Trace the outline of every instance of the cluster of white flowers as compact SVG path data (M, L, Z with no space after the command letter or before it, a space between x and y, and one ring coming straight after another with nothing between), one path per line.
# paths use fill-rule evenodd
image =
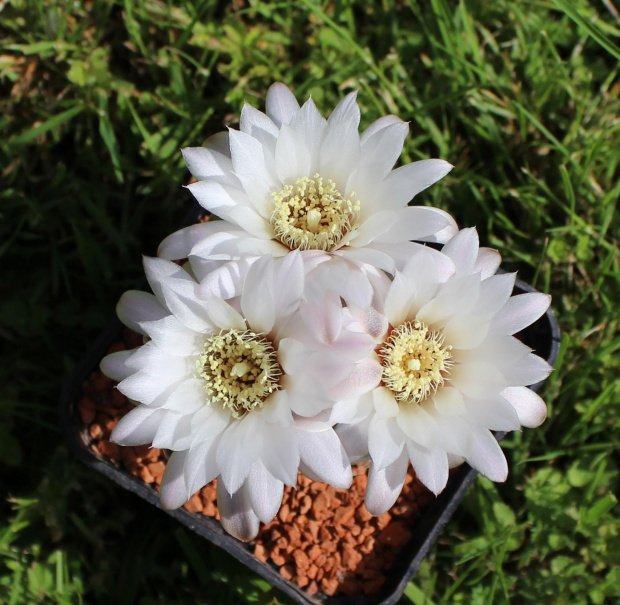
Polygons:
M515 274L496 274L501 259L497 252L480 246L475 228L459 230L451 216L437 208L407 205L413 197L446 175L452 167L443 160L422 160L392 170L402 151L409 124L394 116L382 117L359 134L360 111L354 93L344 97L326 121L310 98L302 107L283 84L275 84L268 90L265 114L245 104L239 129L213 136L203 146L182 151L196 182L188 188L204 208L220 218L182 229L161 242L158 258L145 258L146 275L153 294L131 290L122 296L117 309L121 321L145 338L144 346L106 356L100 365L122 393L138 404L115 428L111 439L122 445L151 444L171 451L161 488L162 505L171 509L182 505L203 486L217 477L219 510L225 530L244 541L256 537L260 522L272 521L281 504L284 485L295 486L299 472L342 489L351 486L351 462L370 458L366 505L373 515L387 511L399 496L410 461L419 479L436 495L445 488L450 468L465 461L494 481L505 481L508 464L492 432L537 426L546 418L546 405L528 386L548 376L551 367L512 335L541 317L551 302L546 294L530 293L511 297ZM445 244L440 251L412 240Z

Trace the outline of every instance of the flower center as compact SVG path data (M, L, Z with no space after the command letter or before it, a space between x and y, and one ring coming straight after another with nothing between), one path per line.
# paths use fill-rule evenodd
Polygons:
M291 249L330 251L334 249L346 234L356 227L361 203L356 199L355 193L351 193L347 199L336 189L335 183L330 179L325 180L317 173L312 177L301 177L292 185L287 185L280 191L272 194L274 202L274 209L271 216L271 223L275 231L276 238Z
M221 403L223 407L228 408L235 418L239 418L247 412L262 408L264 401L270 394L279 389L278 381L282 371L276 359L276 351L263 335L248 331L229 330L207 340L205 347L196 364L198 375L204 379L204 387L210 401Z
M403 402L420 403L442 386L451 366L451 347L444 344L444 335L440 332L430 330L426 324L416 320L412 322L406 322L393 330L379 352L383 368L382 380L384 385L394 392L396 399Z

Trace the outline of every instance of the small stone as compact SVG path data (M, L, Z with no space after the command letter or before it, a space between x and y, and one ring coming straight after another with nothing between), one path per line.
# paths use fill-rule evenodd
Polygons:
M290 565L283 565L280 569L280 573L285 579L291 581L294 575L294 570L292 566Z
M203 507L202 502L198 494L194 494L184 505L185 509L192 513L198 513L202 511Z
M258 542L255 546L254 552L254 556L260 561L264 563L266 563L268 559L264 545Z

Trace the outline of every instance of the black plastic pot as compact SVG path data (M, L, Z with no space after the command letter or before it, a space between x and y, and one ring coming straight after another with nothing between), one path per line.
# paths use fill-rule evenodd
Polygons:
M285 593L296 602L301 604L348 605L392 605L398 600L424 558L430 550L478 474L465 463L452 477L443 493L416 519L411 540L406 544L387 574L387 579L382 592L378 596L330 597L319 593L311 597L293 583L284 579L274 564L261 562L253 555L251 546L243 543L225 533L220 524L214 519L182 509L165 512L214 544L222 548ZM122 326L116 319L102 333L66 381L61 395L61 427L67 443L72 452L86 464L122 486L163 510L157 492L150 486L122 469L117 468L110 462L99 457L88 448L92 441L87 428L82 422L77 409L77 403L81 396L82 386L92 372L97 369L109 346L119 338ZM556 362L559 350L559 327L553 311L549 310L544 316L517 336L552 365ZM536 292L534 288L518 280L515 287L515 293ZM532 385L535 390L540 385Z

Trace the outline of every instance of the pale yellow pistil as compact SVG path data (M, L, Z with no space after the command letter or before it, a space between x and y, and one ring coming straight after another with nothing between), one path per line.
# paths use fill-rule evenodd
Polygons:
M451 366L451 347L444 344L444 338L441 332L431 330L423 322L417 321L406 322L393 329L387 341L379 351L379 355L383 368L382 380L384 385L392 391L398 401L420 403L444 384Z
M346 198L340 193L331 179L324 180L318 173L311 177L301 177L292 185L287 185L281 190L273 194L273 209L271 221L277 239L291 249L332 251L347 233L356 228L359 215L360 203L353 192Z
M249 411L261 408L265 400L270 394L279 389L279 378L282 371L276 359L276 351L263 335L248 331L229 330L211 338L205 344L204 351L198 359L196 365L199 376L204 379L204 388L211 403L218 403L230 410L234 417L239 418Z

